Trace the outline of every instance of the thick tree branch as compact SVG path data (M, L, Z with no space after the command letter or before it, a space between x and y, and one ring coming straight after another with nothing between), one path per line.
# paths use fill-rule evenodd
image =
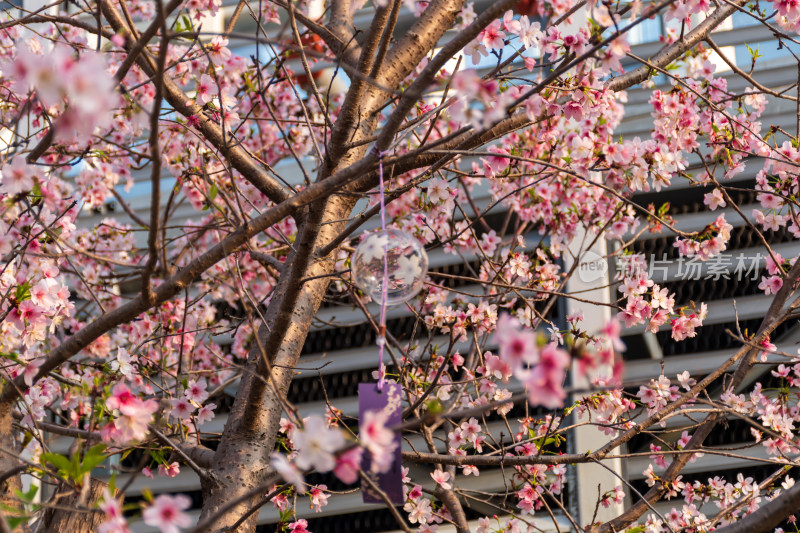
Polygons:
M736 0L730 4L721 5L696 27L674 43L665 47L649 59L648 63L660 68L665 68L676 59L702 41L706 39L715 28L736 11L738 7L746 4L748 0ZM653 68L644 65L611 80L605 85L609 90L616 91L624 90L645 80L650 76Z
M356 69L363 76L353 79L338 114L336 122L332 130L325 156L325 163L319 175L324 178L327 174L329 169L336 168L348 153L343 147L352 137L354 133L359 127L371 129L369 124L374 123L375 97L365 98L367 92L375 93L375 86L369 83L366 78L373 64L373 54L379 45L382 32L386 24L389 14L389 10L385 8L379 8L376 12L361 51ZM350 154L355 154L356 150L350 150Z
M343 43L345 43L345 48L340 50L335 50L338 56L340 53L344 60L354 66L356 65L360 54L360 46L356 43L354 38L353 15L351 8L352 4L352 0L332 0L329 4L329 15L327 29ZM326 40L326 44L330 45Z
M729 525L716 529L715 533L768 533L778 526L788 517L796 513L800 507L800 484L796 484L771 501L764 504L754 512L737 520Z
M168 76L164 76L163 81L164 97L174 109L186 117L194 117L199 120L198 127L206 140L220 152L230 164L261 192L276 204L288 199L292 193L289 189L270 176L250 154L237 142L231 136L224 133L221 126L208 117L196 103L190 103L190 99ZM126 27L122 16L110 2L105 1L100 3L103 14L115 31L123 31ZM139 56L136 61L149 76L153 76L155 73L149 62L149 56L145 50ZM130 54L134 44L127 42L126 46Z
M370 156L332 176L326 181L313 184L295 195L246 223L205 253L195 259L154 290L156 299L151 306L140 296L121 306L100 316L50 351L35 377L34 382L45 376L83 349L100 336L121 324L132 320L144 311L173 297L209 268L232 253L238 251L250 238L292 214L299 208L323 196L329 195L345 184L368 171L376 164L376 157ZM24 393L28 388L21 375L11 384L5 384L0 395L0 412L10 407L20 393Z
M380 73L379 82L389 86L395 86L410 74L430 51L435 48L440 39L452 25L464 4L464 0L433 0L410 29L390 49Z
M360 47L355 41L351 30L343 30L343 26L335 26L327 27L309 18L288 3L281 0L269 0L273 3L289 11L290 10L294 17L311 31L320 36L325 43L338 59L350 67L355 67L357 60Z
M447 508L449 510L456 528L456 533L470 533L470 531L466 515L459 499L453 490L445 489L438 485L433 493Z
M449 61L465 46L471 41L489 24L499 16L507 9L515 4L515 0L499 0L483 12L468 26L446 44L426 66L413 82L404 92L394 110L384 124L378 138L377 143L379 149L386 150L389 146L393 137L412 108L422 97L424 92L430 85L443 66Z

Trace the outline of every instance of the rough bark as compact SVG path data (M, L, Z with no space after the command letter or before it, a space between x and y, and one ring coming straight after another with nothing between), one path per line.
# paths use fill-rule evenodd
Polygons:
M273 450L285 399L302 347L313 319L322 301L330 281L326 276L304 283L299 288L291 286L297 278L290 272L284 272L266 314L266 325L260 333L271 368L266 383L259 379L242 379L235 401L212 465L213 477L203 484L204 505L201 520L213 515L228 502L241 496L266 483L270 474L269 455ZM343 228L343 223L329 223L346 218L353 206L353 200L335 197L327 201L314 205L310 212L320 211L323 218L309 217L299 236L302 247L310 246L312 250L333 238ZM300 260L288 269L298 271L303 279L333 273L335 262L331 256L311 263L307 266ZM220 531L232 525L260 498L260 494L244 501L224 514L211 531ZM255 369L261 366L262 356L259 343L255 341L248 363L248 368ZM233 531L241 532L252 531L255 527L257 512ZM284 316L284 309L290 309L288 316ZM310 238L305 237L310 233L318 233ZM292 302L284 303L288 297Z
M331 241L344 229L346 220L355 205L356 198L332 195L310 204L298 227L298 236L264 317L265 322L258 333L260 342L255 342L249 355L248 362L211 468L212 476L203 483L204 504L201 521L213 516L230 502L242 498L267 482L271 473L268 456L273 451L287 392L304 343L314 317L318 311L331 280L328 276L334 271L335 261L332 253L320 258L313 257L313 252ZM257 520L256 512L235 529L230 529L262 496L254 493L232 509L226 510L212 528L213 532L232 531L243 533L253 531ZM350 166L365 157L366 146L344 152L329 146L329 151L342 154L329 172L327 164L322 166L318 181L324 183L330 174ZM363 110L371 110L382 97L381 91L371 86L366 89L361 103ZM373 132L376 122L375 118L355 123L354 139L365 138Z
M355 205L356 197L332 195L312 203L299 220L298 236L265 315L265 322L258 333L260 342L254 342L238 391L211 468L212 476L203 483L204 504L201 521L214 516L231 501L242 498L242 502L223 513L210 530L215 532L232 531L242 533L254 531L258 513L254 513L235 529L229 529L261 498L261 493L243 498L267 482L272 472L269 466L269 455L273 451L287 392L304 343L313 320L328 288L335 265L334 253L317 259L312 254L334 240L345 227L345 222ZM368 145L347 150L343 148L347 142L365 139L373 135L377 124L377 114L387 94L373 85L356 81L350 87L351 93L345 100L327 149L327 155L316 180L324 184L332 175L357 163L366 156ZM367 55L374 52L379 39L367 38L358 66L367 72L373 62ZM381 33L385 21L378 21L372 28L372 32ZM301 280L315 278L307 283Z
M50 533L88 533L97 531L98 526L105 520L104 514L93 510L108 485L101 480L90 478L84 489L79 491L60 483L51 503L55 506L47 509L42 518L42 522L38 527L38 531Z
M6 410L0 410L0 479L0 505L5 505L14 508L17 506L15 491L21 489L20 476L15 474L19 466L19 462L16 458L17 447L12 424L13 421L11 409Z

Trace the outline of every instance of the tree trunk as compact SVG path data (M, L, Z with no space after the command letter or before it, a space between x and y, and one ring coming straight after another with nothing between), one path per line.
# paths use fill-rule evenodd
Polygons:
M202 483L204 503L200 521L221 515L208 530L217 533L246 533L254 531L258 513L254 512L236 528L232 528L258 501L269 487L265 487L272 472L269 466L269 456L273 451L287 392L312 322L328 289L335 266L335 250L320 259L313 256L315 251L332 242L344 229L359 196L334 194L307 207L298 221L298 235L267 310L258 338L261 342L254 343L208 477ZM435 0L405 37L410 43L389 54L381 64L375 66L376 51L388 14L379 10L363 43L358 68L364 75L377 68L377 86L354 77L333 129L317 179L321 181L365 157L369 145L365 143L350 149L344 147L369 138L375 133L380 112L390 94L378 86L396 88L434 45L453 22L464 0Z
M333 255L312 261L308 266L301 256L330 241L345 227L343 221L350 213L355 202L352 198L333 197L310 207L298 233L298 237L270 304L259 335L266 353L262 353L260 343L254 342L248 361L248 369L258 368L264 356L268 358L271 372L263 374L268 380L242 378L236 400L230 414L212 465L210 478L203 482L204 503L201 521L218 513L226 504L264 485L270 476L269 455L273 450L287 392L304 343L314 317L328 288L335 263ZM262 495L257 493L224 513L210 530L215 532L234 525ZM257 511L232 532L242 533L255 530ZM300 280L317 277L304 283Z
M7 406L0 404L0 480L0 505L6 506L14 509L19 507L19 503L14 491L21 489L20 475L17 471L19 468L20 464L16 456L11 454L17 454L17 445L12 424L13 420L11 413L11 405ZM6 512L4 510L4 514L11 514Z
M51 533L89 533L97 531L98 526L106 519L103 513L94 511L96 504L102 496L104 489L108 487L107 483L97 479L89 478L89 483L85 485L85 489L79 492L61 483L50 503L54 505L46 510L36 531Z

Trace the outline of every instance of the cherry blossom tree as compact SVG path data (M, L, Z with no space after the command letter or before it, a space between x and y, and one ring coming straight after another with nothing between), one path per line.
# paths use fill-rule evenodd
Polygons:
M770 531L791 518L800 504L791 469L800 450L797 433L800 359L773 344L774 332L797 316L800 263L773 250L767 232L783 229L800 239L797 132L759 122L766 106L798 101L791 93L758 83L750 68L731 63L728 77L714 73L724 56L710 33L736 13L767 27L788 47L800 25L798 3L685 0L651 2L401 0L241 0L221 30L219 0L64 1L6 13L0 23L2 153L0 269L0 531L126 532L134 520L166 532L253 532L261 507L279 507L282 531L308 532L309 522L294 513L299 505L321 509L336 495L307 476L328 473L342 484L372 483L363 462L382 472L391 466L399 435L418 438L425 448L402 449L404 465L422 465L426 476L403 475L404 503L388 507L403 530L434 531L443 523L470 532L466 508L475 500L496 506L496 515L476 518L479 533L534 531L533 516L566 516L576 532ZM757 330L728 331L739 346L709 375L655 375L641 383L624 382L625 328L671 332L671 343L697 336L709 310L704 302L678 302L673 291L653 280L646 257L634 245L647 234L672 238L675 256L705 263L725 252L735 224L752 227L767 259L759 289L773 300ZM392 361L374 378L403 387L403 422L393 426L381 412L368 412L360 422L336 408L303 417L287 398L304 344L320 307L327 302L363 312ZM415 334L403 340L385 329L378 304L351 279L351 253L382 216L385 224L465 263L464 275L429 271L421 292L404 305L416 318ZM652 436L644 493L623 478L597 492L596 509L622 503L624 511L608 519L574 516L565 500L569 466L626 457L624 445L644 434ZM769 477L682 481L685 467L702 454L741 455L703 445L730 418L746 420ZM680 184L704 188L707 211L730 208L698 232L681 230L666 205L640 205L633 195ZM196 472L203 492L199 518L189 515L192 501L182 493L132 498L115 476L172 478L185 468ZM607 261L621 265L606 281L610 301L594 300L571 288L585 254L601 245ZM652 124L646 137L625 138L621 129L628 89L648 90ZM657 15L676 27L647 59L630 53L630 31ZM501 466L508 484L501 498L460 490L464 478ZM754 211L743 211L741 187L729 181L748 164L757 166ZM590 327L581 311L558 320L562 300L609 314L600 327ZM576 427L596 428L596 447L568 453L566 445ZM140 175L150 189L149 215L142 216L126 193ZM423 274L419 261L404 263L403 280ZM220 435L202 427L223 414L228 418ZM508 428L500 439L487 430L489 416ZM685 428L672 440L665 423ZM387 242L368 251L380 260ZM412 25L396 29L407 12Z

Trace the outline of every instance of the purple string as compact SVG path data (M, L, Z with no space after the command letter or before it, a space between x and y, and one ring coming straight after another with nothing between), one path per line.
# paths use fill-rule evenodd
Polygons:
M375 341L378 346L379 357L378 380L377 388L378 392L382 392L385 378L384 363L384 349L386 341L385 337L386 329L386 310L388 291L388 239L384 246L384 253L383 260L384 268L381 299L380 306L380 315L379 334ZM379 201L381 221L381 229L385 237L386 227L385 198L384 195L384 182L382 160L386 152L382 152L376 145L375 150L377 153L379 165Z

